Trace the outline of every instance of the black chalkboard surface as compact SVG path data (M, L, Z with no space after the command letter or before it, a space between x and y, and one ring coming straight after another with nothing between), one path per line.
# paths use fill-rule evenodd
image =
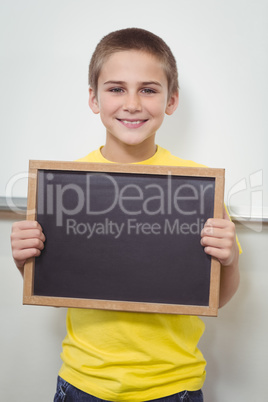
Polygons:
M208 217L222 217L223 206L224 170L218 169L170 167L162 166L99 164L71 162L30 161L28 205L28 219L37 220L42 226L47 239L41 256L30 261L25 268L24 291L24 304L30 304L152 312L207 315L217 315L219 288L219 263L205 254L200 243L200 232Z

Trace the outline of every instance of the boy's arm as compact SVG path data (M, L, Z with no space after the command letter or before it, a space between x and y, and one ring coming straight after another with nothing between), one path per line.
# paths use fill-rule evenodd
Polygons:
M236 239L235 225L231 221L225 210L223 219L208 219L201 233L201 243L206 253L216 258L221 262L220 294L219 307L224 306L232 297L236 292L239 286L240 276L238 265L239 259L239 251Z
M24 270L24 265L27 259L32 257L36 257L40 255L41 251L44 247L45 236L39 223L35 221L22 221L18 222L15 222L12 226L11 240L12 254L15 263L17 267L23 276Z

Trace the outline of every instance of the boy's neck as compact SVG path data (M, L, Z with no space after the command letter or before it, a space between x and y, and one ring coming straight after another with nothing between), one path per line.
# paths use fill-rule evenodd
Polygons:
M118 144L116 139L108 139L107 137L106 143L101 150L101 152L104 158L112 162L119 163L135 163L139 162L144 161L150 158L156 153L157 147L153 139L151 138L144 141L140 144L135 145L121 144L123 143Z

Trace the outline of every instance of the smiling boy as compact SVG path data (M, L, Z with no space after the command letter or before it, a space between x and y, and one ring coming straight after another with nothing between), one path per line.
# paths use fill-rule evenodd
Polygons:
M155 136L164 119L165 114L172 114L178 104L178 90L169 97L167 78L160 61L150 54L143 51L132 50L113 53L102 67L99 77L97 91L89 88L89 104L94 113L99 113L103 124L106 128L106 143L102 150L102 155L110 161L122 163L140 162L154 156L156 149Z
M63 364L59 374L57 390L54 401L120 401L139 402L153 400L160 400L169 402L182 401L203 401L202 388L205 378L205 360L197 346L204 329L204 324L198 317L161 314L152 314L82 309L69 309L67 315L67 335L64 341L62 356ZM201 166L193 162L181 159L155 144L155 136L166 114L170 115L176 110L178 103L178 84L176 64L173 54L163 40L148 31L134 28L113 32L102 39L92 57L89 70L89 105L93 112L100 115L102 122L106 129L106 141L104 146L84 157L79 161L113 163L135 163L151 165ZM220 306L226 304L236 291L239 283L238 252L234 226L225 212L224 219L209 219L201 233L201 242L206 253L219 259L222 266L221 273ZM11 238L14 261L22 273L26 259L39 255L44 247L45 237L39 223L25 221L14 224Z

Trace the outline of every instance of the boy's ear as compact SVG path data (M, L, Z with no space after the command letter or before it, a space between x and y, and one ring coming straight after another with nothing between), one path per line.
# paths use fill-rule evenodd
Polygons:
M177 90L176 92L171 95L167 103L166 109L165 112L168 115L172 115L173 113L177 108L179 101L179 94Z
M93 113L98 114L100 111L99 106L96 95L95 94L92 88L89 88L89 102L88 100L89 106L93 112Z

